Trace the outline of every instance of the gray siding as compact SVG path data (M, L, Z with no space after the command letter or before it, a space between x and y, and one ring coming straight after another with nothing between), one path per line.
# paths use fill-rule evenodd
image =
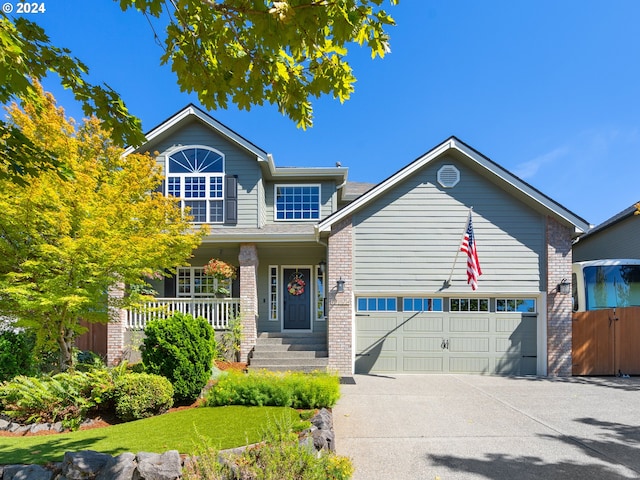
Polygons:
M448 278L461 241L469 206L474 207L473 220L482 272L479 282L478 295L494 292L536 293L544 289L545 217L506 193L501 189L459 162L445 158L428 166L413 175L354 216L354 264L355 288L359 294L386 292L400 294L415 293L468 294L472 292L466 281L466 258L462 253L458 256L451 287L441 292L444 281ZM436 181L437 170L444 164L454 164L460 170L461 180L454 188L443 188Z
M255 158L214 131L198 122L194 121L172 135L156 143L144 147L150 151L157 151L160 155L159 160L164 167L165 153L177 146L204 145L215 149L225 154L225 171L227 175L236 175L238 179L238 220L237 227L259 227L260 198L259 191L259 184L261 180L261 170ZM234 228L219 225L215 228Z
M266 208L265 217L266 223L292 223L290 222L277 222L274 220L275 194L275 185L320 185L321 191L321 201L320 220L324 218L330 215L334 211L336 203L336 187L335 182L307 180L301 179L300 181L274 182L265 183L265 202ZM311 220L303 222L307 223L317 223L319 220Z
M631 215L617 223L584 239L580 239L573 247L573 261L581 261L620 258L640 259L640 216Z

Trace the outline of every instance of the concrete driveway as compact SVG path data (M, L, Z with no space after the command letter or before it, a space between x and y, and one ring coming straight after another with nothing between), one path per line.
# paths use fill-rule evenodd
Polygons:
M640 479L640 378L559 378L474 376L470 375L421 375L373 376L355 375L355 385L341 385L342 396L333 411L337 453L351 457L356 468L354 480L473 479Z

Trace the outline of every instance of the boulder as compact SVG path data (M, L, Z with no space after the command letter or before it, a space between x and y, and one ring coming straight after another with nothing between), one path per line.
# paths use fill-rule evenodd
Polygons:
M3 467L2 478L4 480L52 480L53 476L53 473L39 465L8 465Z
M133 454L128 452L119 455L116 457L109 459L97 476L95 480L132 480L136 466L136 456Z
M133 480L174 480L180 478L182 473L182 464L178 450L171 450L162 454L158 454L145 452L141 452L137 454L136 459L138 464L133 476Z
M75 452L67 452L64 456L62 468L62 475L68 480L79 480L92 479L96 477L102 469L112 457L109 455L90 450Z
M332 430L333 428L332 414L325 408L323 408L309 421L314 425L320 430Z

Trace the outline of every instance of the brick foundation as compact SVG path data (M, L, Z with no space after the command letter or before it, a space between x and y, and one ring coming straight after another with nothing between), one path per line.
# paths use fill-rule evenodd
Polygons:
M340 376L348 376L353 374L353 238L352 223L350 217L339 222L332 227L328 245L328 273L327 280L328 312L328 338L329 370L337 371ZM344 280L344 292L338 294L336 284L339 279Z
M570 294L561 294L556 291L558 284L564 279L571 281L572 270L571 229L562 225L550 217L547 217L546 230L547 250L547 373L551 376L570 376L572 372L572 298Z

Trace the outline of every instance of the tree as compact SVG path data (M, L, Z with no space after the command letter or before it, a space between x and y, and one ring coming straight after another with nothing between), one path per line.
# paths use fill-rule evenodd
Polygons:
M18 130L38 148L49 150L75 174L65 180L52 171L44 171L20 185L7 179L0 180L0 314L18 318L18 324L35 331L39 348L59 350L61 370L72 365L71 348L75 337L82 331L79 320L106 321L108 312L108 289L120 282L136 285L144 284L147 277L184 264L200 241L202 233L192 233L187 218L183 218L175 200L156 192L162 178L155 160L151 156L133 154L123 158L121 149L114 146L109 133L94 116L78 126L64 117L64 111L56 106L54 98L36 85L37 106L27 105L23 111L14 103L9 110L9 124Z
M304 129L312 125L312 99L328 93L342 102L351 97L356 79L346 59L348 43L366 45L371 51L372 58L383 57L389 50L389 38L384 28L395 24L393 20L380 6L385 0L279 0L176 0L169 3L173 6L169 11L166 0L117 0L123 10L135 8L147 15L159 17L164 13L169 19L166 29L165 51L161 59L164 64L170 63L182 90L197 93L199 101L208 109L226 108L230 101L245 110L265 102L277 105L280 111ZM389 0L390 5L396 4L398 0Z
M7 104L13 101L31 105L38 110L43 108L37 83L50 72L57 72L63 86L72 90L77 100L81 102L84 112L88 116L94 115L101 119L117 145L140 145L144 140L140 120L130 114L123 102L115 91L106 85L102 86L93 85L86 80L88 69L79 59L70 56L70 50L53 46L42 28L36 24L22 17L11 20L0 11L0 104ZM25 176L34 175L43 170L55 171L63 178L70 175L63 162L46 146L37 146L12 125L0 120L0 178L8 178L15 182L24 182Z

